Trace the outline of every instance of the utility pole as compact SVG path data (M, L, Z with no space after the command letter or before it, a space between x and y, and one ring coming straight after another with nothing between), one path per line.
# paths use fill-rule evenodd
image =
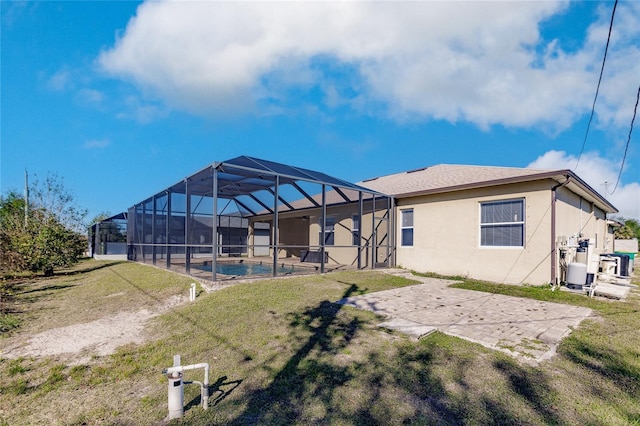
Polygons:
M604 196L606 200L609 194L608 191L609 182L607 181L606 180L603 184L605 189L604 192Z
M28 175L28 172L26 168L25 169L25 178L24 199L24 225L26 229L28 222L29 199Z

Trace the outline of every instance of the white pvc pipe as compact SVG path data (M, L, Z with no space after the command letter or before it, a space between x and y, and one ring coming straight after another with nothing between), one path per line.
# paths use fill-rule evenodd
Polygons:
M169 420L182 417L184 412L184 383L182 380L182 373L170 373L167 375L168 379L168 418Z
M195 301L196 295L196 284L194 283L192 283L190 289L189 296L190 294L190 300L191 302Z
M204 368L204 382L201 388L201 393L202 403L203 409L208 410L208 403L209 391L208 387L209 383L209 363L198 363L200 364L195 364L183 366L177 366L171 367L165 370L165 373L169 375L173 373L181 373L184 371L202 368Z
M184 383L182 379L183 374L181 372L167 373L168 383L168 419L182 418L184 411ZM180 355L174 355L173 360L173 366L176 367L181 365L181 359Z

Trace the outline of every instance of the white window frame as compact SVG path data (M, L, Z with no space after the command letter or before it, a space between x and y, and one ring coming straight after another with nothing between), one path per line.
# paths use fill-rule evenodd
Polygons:
M497 249L495 248L505 249L521 249L525 248L526 240L526 205L525 198L516 198L512 199L504 199L479 202L478 214L479 216L479 232L478 239L480 248ZM520 245L503 245L483 244L482 235L484 229L501 227L499 226L517 226L521 227L522 237L522 241ZM482 223L482 212L483 206L488 205L506 203L511 203L514 202L519 202L522 206L522 218L515 218L511 221L499 222L490 222Z
M351 231L352 237L352 245L355 246L360 246L360 236L361 222L361 218L359 214L356 214L352 215L352 227Z
M401 213L400 222L401 229L400 230L400 239L401 247L414 247L414 225L415 221L414 210L412 207L407 209L401 209L400 212ZM405 229L407 231L411 230L411 244L405 244L404 233ZM411 213L411 225L405 225L405 213Z
M328 215L325 219L326 227L323 229L325 230L324 235L325 237L324 246L335 246L335 232L336 218ZM319 223L320 228L319 235L319 239L318 241L320 246L322 246L323 227L322 218L320 218ZM329 244L326 240L330 240ZM331 237L328 236L331 235Z

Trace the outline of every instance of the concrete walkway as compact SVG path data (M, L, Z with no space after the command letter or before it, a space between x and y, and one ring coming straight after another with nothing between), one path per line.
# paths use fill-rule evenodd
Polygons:
M422 282L422 284L342 299L338 303L371 311L389 318L379 326L405 333L420 338L436 330L481 344L486 347L502 351L523 359L538 362L549 358L555 354L558 343L592 313L591 309L535 300L468 290L448 288L454 281L420 277L405 273L393 273Z

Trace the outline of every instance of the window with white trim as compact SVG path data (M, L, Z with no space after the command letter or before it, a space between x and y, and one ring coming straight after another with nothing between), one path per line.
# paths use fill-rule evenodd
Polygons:
M401 246L413 246L413 228L414 224L413 215L413 209L408 209L404 210L401 210L401 220L402 218L401 227Z
M524 247L525 224L524 211L524 199L517 199L513 200L505 200L480 203L480 246L485 247Z
M360 244L360 216L358 215L352 215L352 245L357 246L361 245Z
M334 246L334 236L335 222L335 218L331 217L326 217L325 219L324 238L325 236L324 245L327 246ZM322 218L320 221L319 244L322 245Z

